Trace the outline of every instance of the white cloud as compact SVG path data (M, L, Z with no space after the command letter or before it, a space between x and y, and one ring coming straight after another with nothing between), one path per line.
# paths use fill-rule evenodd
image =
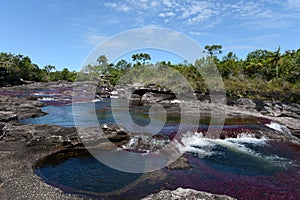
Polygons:
M130 13L138 16L134 18L135 24L139 22L146 22L155 23L156 20L158 24L165 23L175 22L183 26L198 25L207 28L213 27L217 24L224 22L228 23L228 20L238 21L238 26L247 26L253 28L269 28L279 26L287 26L293 22L300 14L296 14L295 10L300 8L300 0L286 0L285 2L278 0L239 0L235 1L219 0L138 0L127 0L113 3L111 2L105 3L105 6L116 10L122 12ZM291 12L287 12L288 8Z
M167 0L163 0L163 4L168 7L170 8L174 5L170 2L172 1Z
M158 16L160 17L164 17L162 18L167 17L171 17L175 16L175 13L173 12L167 12L165 13L159 13Z
M127 12L131 10L130 7L125 4L121 3L115 3L107 2L109 3L105 3L104 6L108 7L113 8L119 11Z
M191 31L189 33L190 35L201 36L205 36L209 35L209 34L205 32L201 32Z
M159 13L158 16L160 17L164 17L162 18L166 17L165 13Z
M300 0L288 0L287 2L287 6L292 9L300 10Z
M182 14L182 18L187 18L197 15L195 16L200 16L200 15L202 16L197 18L205 18L210 17L211 14L214 13L214 4L210 3L211 2L199 1L192 1L190 5L187 7L182 10L184 10Z
M161 4L157 1L152 1L150 4L151 7L156 7L160 5Z
M166 16L170 17L175 16L175 13L173 12L168 12L167 11Z

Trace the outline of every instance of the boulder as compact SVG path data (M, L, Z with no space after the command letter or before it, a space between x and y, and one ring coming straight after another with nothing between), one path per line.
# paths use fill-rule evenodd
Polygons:
M150 91L152 92L148 92L143 95L141 99L142 103L148 103L153 104L151 103L156 103L166 100L172 100L176 98L174 94L166 93L157 93L154 91Z
M224 195L219 195L206 192L199 191L192 189L188 189L178 188L175 190L163 190L156 194L152 194L142 199L143 200L160 200L164 199L173 200L194 200L198 199L213 200L234 200L234 198Z
M131 137L127 144L126 142L122 147L125 149L130 151L141 152L153 152L161 149L170 142L169 138L165 136L159 135L155 135L151 136L146 134L142 134Z

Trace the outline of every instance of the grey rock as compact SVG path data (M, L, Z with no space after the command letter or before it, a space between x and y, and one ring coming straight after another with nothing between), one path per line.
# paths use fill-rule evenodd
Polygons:
M86 145L91 146L99 145L99 143L104 143L111 142L118 146L124 144L129 141L130 135L131 134L121 127L117 125L113 124L101 124L101 126L99 127L78 127L78 131L80 136L81 141Z
M224 195L220 195L199 191L192 189L188 189L178 188L175 190L163 190L156 194L152 194L142 199L143 200L234 200L234 198Z
M36 149L46 149L54 147L59 147L70 146L75 145L81 143L77 135L76 128L63 127L52 125L32 125L28 124L28 125L8 123L5 128L5 135L2 139L2 141L7 142L23 141L28 146L32 147Z
M0 141L5 135L5 123L1 123L0 121Z
M161 149L170 142L169 138L159 135L155 135L151 136L146 134L138 134L140 135L136 135L130 138L130 141L127 143L123 145L123 148L134 151L141 152L153 152Z
M150 92L148 92L143 95L141 99L142 102L145 103L156 103L167 100L171 100L175 98L176 97L172 94L168 93L157 93L154 91Z
M17 114L15 112L11 111L0 111L0 121L3 122L7 122L15 120L17 120Z
M41 116L47 114L42 111L40 107L44 105L43 103L37 101L31 100L29 100L25 98L20 98L4 96L0 96L0 121L5 122L22 119L25 118Z
M256 108L256 104L254 103L252 99L247 99L241 98L236 101L236 106L238 106L248 110L254 110Z

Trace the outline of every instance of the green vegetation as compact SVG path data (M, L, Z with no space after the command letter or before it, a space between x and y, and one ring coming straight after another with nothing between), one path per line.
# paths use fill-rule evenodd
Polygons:
M281 54L280 47L274 51L263 50L259 49L249 53L245 59L240 59L232 52L227 53L227 55L222 55L222 45L213 45L204 47L208 54L208 57L199 59L193 64L187 62L176 64L164 61L154 64L150 64L145 61L151 60L150 55L141 53L132 55L132 63L124 60L119 61L116 65L108 62L104 55L99 56L106 62L98 62L98 65L93 66L89 65L82 72L89 75L94 74L94 76L89 76L89 80L94 80L99 77L99 73L109 77L112 85L116 84L118 80L126 74L127 79L131 82L147 82L147 78L153 82L160 82L164 79L172 79L172 75L168 76L160 76L152 70L167 67L175 69L186 78L195 91L203 93L207 92L206 84L201 75L195 66L201 68L201 73L205 73L209 75L214 73L213 68L209 66L213 63L215 65L222 77L225 85L225 89L229 97L240 97L261 98L268 99L272 98L281 100L300 101L300 49L296 50L288 50ZM218 86L214 87L217 91ZM137 76L139 74L142 76Z
M30 58L26 56L20 55L16 55L9 53L5 53L1 52L0 55L0 85L3 85L4 82L10 84L18 84L21 80L28 81L46 82L47 81L56 81L60 80L75 81L77 74L75 71L71 72L66 68L61 71L53 71L57 68L52 65L47 65L40 69L37 64L32 63Z
M132 61L120 60L117 64L109 63L105 55L99 56L95 65L88 65L83 68L80 73L71 72L66 68L61 71L55 71L56 67L51 65L44 66L41 70L36 64L31 62L29 57L7 53L0 53L0 83L3 79L21 79L31 81L53 81L64 80L73 81L77 78L78 81L83 80L99 80L99 76L104 76L109 77L109 81L113 85L117 84L121 77L124 79L124 75L131 82L139 82L148 83L148 81L156 82L162 84L169 79L174 79L175 74L165 74L167 68L174 69L185 77L194 90L201 93L206 93L207 89L206 84L198 70L195 68L201 69L201 73L205 73L209 75L213 73L212 63L216 66L223 79L228 96L232 97L273 98L281 100L300 101L300 49L296 50L290 50L283 52L278 48L273 51L259 49L249 53L245 59L239 59L232 51L223 56L222 45L204 46L209 57L200 59L193 63L184 62L177 64L173 64L169 61L162 61L154 64L150 64L151 56L146 53L141 53L132 55ZM159 74L154 70L161 70ZM214 88L217 90L218 86Z

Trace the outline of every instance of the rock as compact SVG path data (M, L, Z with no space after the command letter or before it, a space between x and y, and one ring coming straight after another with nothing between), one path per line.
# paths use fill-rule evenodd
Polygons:
M107 140L111 141L113 143L118 146L120 146L128 142L131 134L121 127L117 125L113 124L101 124L101 126L99 127L78 127L78 131L80 135L80 138L83 143L88 146L94 146L104 142L108 142Z
M125 130L124 128L119 126L115 124L103 124L101 127L104 133L106 138L113 142L121 142L128 141L130 136L130 133Z
M155 84L150 84L146 85L140 84L128 84L126 85L120 85L115 88L114 87L114 92L119 95L117 96L120 98L136 101L141 101L144 103L150 103L148 104L160 102L166 100L171 100L176 99L176 98L175 94L171 91L163 87L159 86Z
M172 100L176 98L174 94L166 93L162 93L160 92L158 93L154 91L150 91L152 92L148 92L143 95L141 99L142 103L148 103L153 104L151 103L156 103L166 100Z
M248 110L255 110L256 106L256 104L252 101L254 100L241 98L239 99L237 99L236 104L236 106L238 106Z
M0 111L0 122L7 122L15 120L17 120L17 114L15 112L11 111Z
M171 200L196 200L200 199L211 200L234 200L234 198L224 195L211 194L211 193L199 191L192 189L188 189L178 188L175 190L163 190L156 194L152 194L142 199L143 200L160 200L164 199Z
M5 123L1 123L0 121L0 140L5 136L5 132L4 127L5 129Z
M259 102L257 101L256 103L257 107L257 111L265 115L275 117L289 117L297 119L300 119L300 105L298 104L293 103L289 104L285 104L281 102L277 101L263 101Z
M171 170L186 169L191 168L191 167L188 162L188 159L184 157L181 157L175 161L167 166L166 167L166 168Z
M23 119L26 118L35 117L44 115L47 114L43 112L40 107L44 105L42 102L35 101L33 100L29 100L25 98L20 98L4 96L0 96L0 121L6 122L10 121Z
M165 137L167 136L155 135L152 136L140 134L132 137L130 139L127 143L122 146L124 149L137 152L153 152L161 149L167 144L170 142L169 138Z
M5 142L9 142L22 141L26 143L26 146L30 146L36 149L46 149L52 147L75 145L79 143L79 139L77 135L76 128L72 127L72 128L56 126L54 125L34 125L26 124L28 125L8 123L5 127L5 135L1 140Z

